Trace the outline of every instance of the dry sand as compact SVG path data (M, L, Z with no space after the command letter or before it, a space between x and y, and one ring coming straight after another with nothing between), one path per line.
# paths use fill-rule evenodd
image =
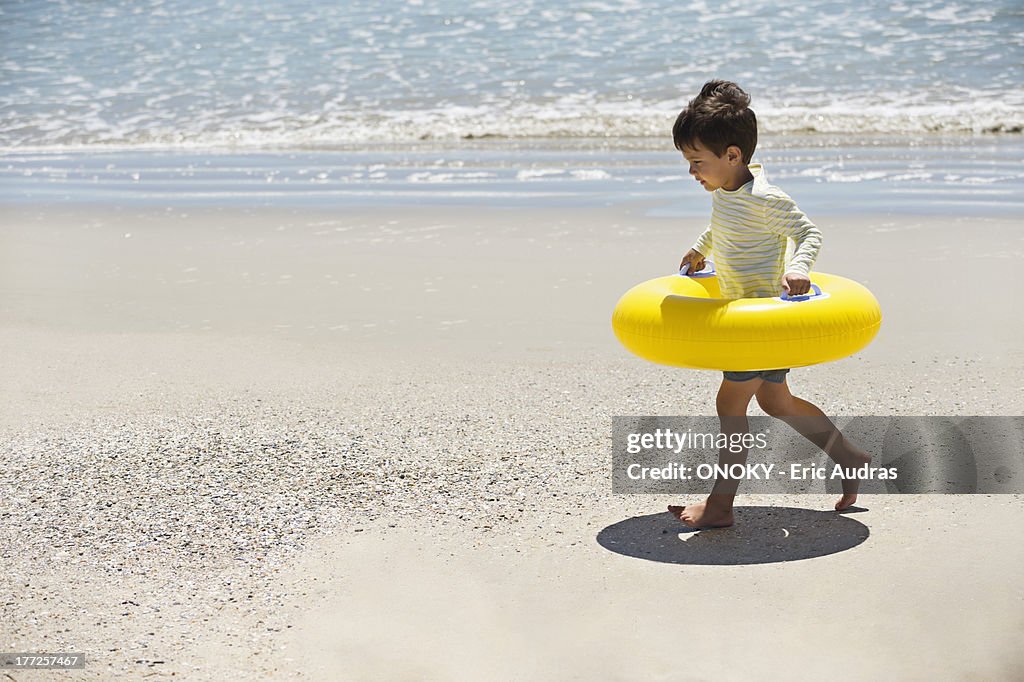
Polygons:
M6 473L0 511L2 650L85 651L90 663L69 680L178 676L187 679L672 679L878 679L1010 679L1024 675L1024 544L1019 541L1020 496L892 496L864 498L856 515L823 514L831 502L820 496L741 497L736 530L680 535L658 496L612 496L608 468L613 414L711 414L717 375L654 367L624 354L610 333L610 308L628 285L671 270L702 224L646 216L643 206L610 209L257 211L6 208L0 216L0 364L6 401L0 420ZM818 268L864 281L881 300L886 322L873 345L853 358L793 372L793 390L835 415L1020 415L1024 404L1019 261L1024 245L1017 220L900 216L816 218L827 238ZM34 679L35 673L6 671L13 680Z

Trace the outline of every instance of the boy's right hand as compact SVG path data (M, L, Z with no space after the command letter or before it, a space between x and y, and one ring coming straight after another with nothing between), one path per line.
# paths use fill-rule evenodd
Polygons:
M695 274L705 267L705 256L692 248L683 257L678 268L681 271L685 265L689 265L688 274Z

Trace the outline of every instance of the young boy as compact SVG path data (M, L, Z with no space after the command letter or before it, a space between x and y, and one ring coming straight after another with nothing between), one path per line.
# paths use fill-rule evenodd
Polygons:
M705 84L700 92L678 116L673 129L674 144L689 164L689 172L713 197L711 224L679 263L693 273L704 267L704 258L713 251L721 293L724 298L774 297L784 290L793 296L810 291L809 271L818 254L822 240L820 231L782 190L768 183L762 165L750 163L757 141L757 123L748 95L733 82L714 80ZM814 405L791 394L786 379L789 369L725 373L716 402L724 434L747 432L746 410L753 397L767 414L782 419L822 449L845 469L870 462L871 457L848 441L822 411ZM669 512L691 527L725 527L733 524L733 503L739 480L718 479L705 503L684 506L669 505ZM856 501L858 480L843 480L843 494L834 507L844 511ZM746 451L737 454L722 450L719 461L724 464L745 463ZM791 256L788 252L789 239L796 244Z

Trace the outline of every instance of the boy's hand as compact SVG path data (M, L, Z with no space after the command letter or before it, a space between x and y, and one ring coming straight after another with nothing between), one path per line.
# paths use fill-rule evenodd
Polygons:
M679 266L679 270L682 270L683 266L689 264L688 274L695 274L705 267L705 256L692 248L683 256Z
M782 287L789 296L799 296L807 293L811 287L811 282L808 276L799 273L789 272L782 277Z

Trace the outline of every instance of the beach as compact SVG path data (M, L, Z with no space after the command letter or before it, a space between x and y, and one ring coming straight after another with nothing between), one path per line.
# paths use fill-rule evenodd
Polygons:
M712 414L716 374L652 366L624 353L610 332L610 309L626 287L671 269L702 218L660 217L652 204L481 209L451 201L443 207L312 210L297 208L9 206L3 210L3 364L7 401L3 422L9 493L4 502L6 650L87 651L89 664L71 679L178 675L190 679L413 679L734 678L758 669L810 680L825 662L839 662L850 679L871 679L884 672L906 679L1019 676L1021 547L1012 530L1021 513L1020 496L864 496L856 514L835 515L826 495L741 496L737 530L703 532L712 548L690 550L689 535L663 511L669 496L612 494L608 470L612 415ZM1022 411L1019 304L991 292L1019 290L1020 221L1002 216L816 215L827 237L817 268L855 275L877 293L886 318L876 342L850 359L793 371L791 387L833 415L1014 415ZM647 557L612 551L601 536L623 522L674 540ZM781 528L805 529L802 542L780 551Z
M1021 260L1024 255L1024 15L1015 0L985 3L676 3L457 3L384 0L345 7L303 0L277 4L155 0L139 3L0 3L0 676L5 680L573 680L1011 680L1024 678L1024 547L1017 529L1024 516ZM708 223L712 203L672 142L675 117L711 78L733 81L750 96L758 133L752 159L823 232L823 247L812 270L857 280L878 298L883 322L873 342L847 358L793 369L787 383L849 433L858 418L894 427L868 442L879 465L899 464L899 480L867 482L854 508L837 514L826 483L770 480L775 487L740 486L734 527L692 531L665 510L704 496L621 491L619 425L715 417L721 373L654 365L626 352L611 329L616 301L638 283L671 274ZM822 464L827 459L804 442L750 455L759 465ZM77 668L44 672L7 663L18 654L81 654Z

